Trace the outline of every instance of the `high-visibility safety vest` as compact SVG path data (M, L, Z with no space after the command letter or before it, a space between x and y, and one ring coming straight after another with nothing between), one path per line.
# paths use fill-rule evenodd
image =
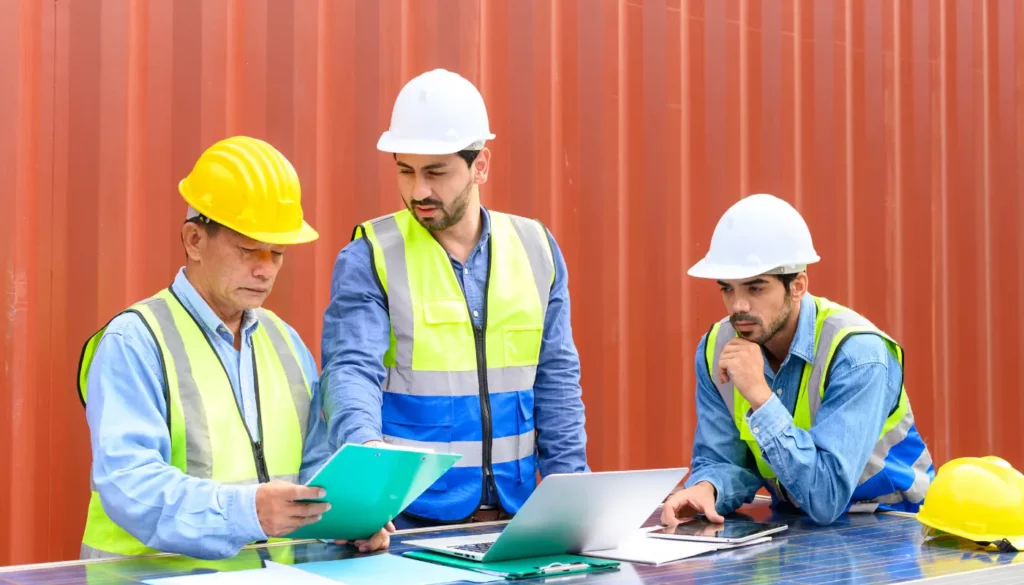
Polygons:
M544 227L537 221L490 210L489 262L482 326L473 325L467 302L446 251L407 209L356 225L352 238L364 238L370 246L375 273L387 301L391 328L390 345L382 360L387 372L382 401L382 432L387 443L461 454L462 458L405 510L408 515L439 521L466 520L480 504L487 485L495 487L502 508L514 515L536 487L537 466L533 409L533 388L540 351L544 319L554 278L553 254Z
M897 405L888 417L853 493L847 510L854 504L877 504L883 510L916 512L923 500L934 475L934 470L928 449L917 430L905 386L901 383L900 397ZM864 317L845 307L821 297L814 297L816 313L813 360L803 368L793 419L795 427L810 431L819 408L825 398L832 361L842 343L853 335L870 334L880 336L903 368L904 356L901 346ZM717 374L719 356L728 342L737 335L727 317L713 326L707 336L705 358L709 373L727 407L731 411L741 439L747 444L755 459L758 470L769 490L777 499L800 506L787 492L766 460L745 418L751 405L730 382L721 382Z
M276 479L297 482L310 410L311 387L301 367L299 355L282 320L266 308L255 310L259 323L252 337L252 345L258 424L261 432L259 442L252 439L245 424L224 365L203 330L171 289L164 289L152 297L137 303L125 311L136 314L144 323L157 343L164 374L168 429L171 443L171 465L190 476L231 484L257 484ZM91 497L81 551L82 559L152 554L160 552L146 546L111 520L104 510L95 486L91 485ZM97 347L106 329L106 325L86 341L79 366L79 391L82 404L86 404L88 374Z

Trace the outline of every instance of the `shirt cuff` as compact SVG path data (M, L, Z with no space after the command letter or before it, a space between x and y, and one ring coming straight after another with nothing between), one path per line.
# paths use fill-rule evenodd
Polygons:
M791 415L774 393L760 408L753 412L748 411L746 418L752 434L763 450L766 445L791 426L793 421Z
M382 436L377 432L371 429L363 427L356 430L349 435L346 440L346 443L361 445L374 440L383 441Z
M722 482L718 481L714 476L714 472L701 473L691 474L689 478L684 482L683 487L687 489L692 487L702 482L710 483L715 488L715 502L716 510L721 510L723 495L721 487Z
M239 518L239 534L249 542L261 541L269 539L262 528L256 509L255 497L259 485L222 485L221 490L226 493L228 500L226 507L228 518Z

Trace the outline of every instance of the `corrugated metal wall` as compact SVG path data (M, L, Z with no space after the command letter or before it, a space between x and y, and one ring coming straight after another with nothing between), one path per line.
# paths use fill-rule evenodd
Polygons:
M920 428L939 462L964 454L999 454L1024 467L1021 322L1024 318L1024 202L1020 169L1024 169L1024 6L1013 0L666 0L658 1L540 0L178 0L171 2L9 0L0 4L0 253L4 282L2 399L0 413L0 564L76 558L87 498L88 436L73 372L83 340L117 310L167 284L182 258L178 234L184 211L175 186L204 147L223 136L241 132L267 139L292 158L304 182L305 209L323 238L292 252L269 304L299 329L316 355L333 259L355 222L399 207L391 160L374 149L401 84L430 67L452 68L479 84L488 103L495 133L493 171L483 199L494 208L540 217L552 228L568 258L576 337L582 357L592 467L598 469L654 467L688 463L693 429L693 351L700 334L724 312L714 284L686 278L685 268L702 256L718 216L742 194L768 191L792 200L807 217L824 261L811 270L812 292L851 304L904 342L909 360L907 379Z

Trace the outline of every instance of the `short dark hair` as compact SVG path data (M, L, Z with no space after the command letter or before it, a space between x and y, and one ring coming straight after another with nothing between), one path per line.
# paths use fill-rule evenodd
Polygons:
M467 163L467 167L471 167L473 162L475 161L481 150L463 150L455 153ZM397 160L397 153L393 153L393 158Z
M467 167L471 167L473 163L476 159L480 152L480 150L462 150L456 154L465 161L467 165Z
M791 295L790 285L797 277L800 273L789 273L785 274L778 274L774 275L777 279L781 281L785 289L785 294L787 298Z

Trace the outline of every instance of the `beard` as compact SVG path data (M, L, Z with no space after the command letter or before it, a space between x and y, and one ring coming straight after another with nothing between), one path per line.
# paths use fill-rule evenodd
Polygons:
M784 311L777 317L766 327L761 319L753 315L746 313L736 313L730 316L730 322L735 329L737 322L744 322L755 323L760 326L761 334L756 337L752 336L753 332L744 332L737 329L736 332L742 338L762 346L769 342L785 325L791 316L794 310L791 303L787 302L784 305Z
M468 207L473 183L471 178L464 189L447 205L433 195L423 200L406 202L406 206L421 226L430 231L439 231L447 229L456 224L464 217ZM422 217L415 212L418 206L431 207L436 209L435 215L431 217Z

